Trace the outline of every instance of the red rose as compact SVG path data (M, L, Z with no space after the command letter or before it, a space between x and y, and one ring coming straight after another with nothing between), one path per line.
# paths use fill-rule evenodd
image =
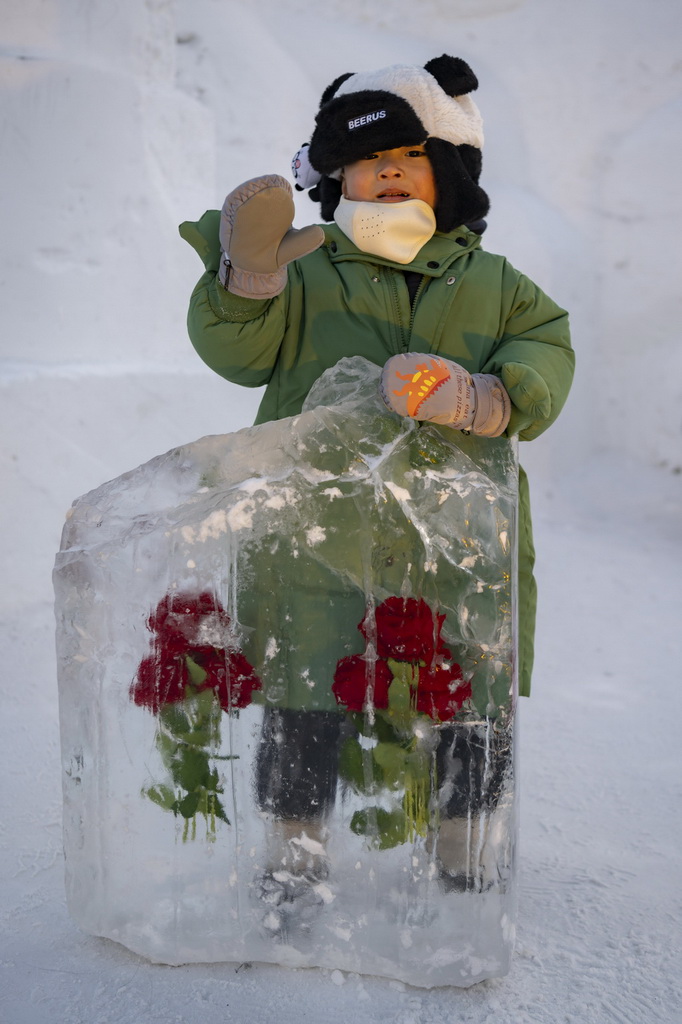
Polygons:
M130 689L130 696L134 703L147 708L155 714L165 705L183 700L185 696L185 687L190 680L184 656L179 656L157 647L153 654L142 659L134 681Z
M367 640L375 643L379 657L415 663L421 661L430 664L436 655L444 650L440 634L445 615L436 615L422 599L391 597L378 606L374 614L369 614L358 627Z
M445 666L439 658L431 667L420 669L417 693L417 710L441 721L448 721L459 711L463 703L472 696L471 683L463 681L461 668L456 662Z
M218 681L205 683L214 687L223 710L229 712L235 709L243 709L251 703L253 691L261 688L261 682L250 663L240 652L222 651L214 651L221 663L221 668L212 667L211 678Z
M205 678L200 682L197 673L190 668L190 677L193 685L198 692L210 688L216 689L225 683L226 673L225 661L227 652L209 645L189 647L185 646L183 653L189 657L195 665L199 667L205 674Z
M151 631L168 638L172 637L181 638L190 643L199 641L199 629L211 616L215 623L227 630L230 620L218 599L209 590L200 593L180 592L167 594L159 603L147 620L148 627Z
M368 699L368 692L374 685L371 696L372 706L378 709L388 708L388 689L393 680L393 676L387 664L379 660L372 662L359 654L343 658L337 663L332 689L338 704L345 706L349 711L362 711Z
M143 659L130 689L130 697L137 704L148 708L156 715L164 705L184 700L188 684L196 693L210 688L216 692L222 708L227 711L245 707L250 703L252 692L262 684L244 655L215 644L227 631L230 621L218 599L209 590L199 593L174 593L165 595L147 621L148 628L156 634L153 646L153 654Z

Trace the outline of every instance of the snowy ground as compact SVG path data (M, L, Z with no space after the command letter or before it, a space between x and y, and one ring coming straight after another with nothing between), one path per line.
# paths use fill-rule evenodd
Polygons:
M680 432L679 259L679 4L655 0L644 10L636 0L447 0L328 0L264 0L257 9L231 0L92 0L5 0L0 35L2 136L10 186L2 191L0 407L3 575L0 609L3 709L0 751L0 1021L4 1024L106 1024L293 1021L502 1024L682 1024L680 759L682 488ZM338 72L406 60L423 62L445 49L468 58L479 72L487 135L485 174L495 204L486 246L505 253L572 311L579 370L571 402L554 429L521 453L533 486L541 595L534 696L520 706L521 888L516 954L510 976L469 989L418 990L376 978L258 965L154 967L115 944L79 933L66 914L62 881L60 765L50 572L65 512L74 497L180 443L251 423L257 396L232 388L200 367L184 336L184 308L198 269L194 255L177 239L176 223L220 201L227 187L262 170L287 173L288 157L307 136L319 92Z

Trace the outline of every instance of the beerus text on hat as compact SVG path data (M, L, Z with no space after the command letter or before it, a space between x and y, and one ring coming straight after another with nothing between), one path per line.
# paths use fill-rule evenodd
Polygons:
M340 175L343 167L373 152L402 147L423 145L432 165L437 189L436 214L437 230L445 232L484 217L489 207L488 197L478 184L482 160L483 132L481 116L469 93L478 88L477 78L465 60L445 55L429 61L424 67L396 65L374 71L341 75L324 91L310 143L299 150L291 165L298 189L310 188L311 199L320 202L323 220L331 221L341 195Z

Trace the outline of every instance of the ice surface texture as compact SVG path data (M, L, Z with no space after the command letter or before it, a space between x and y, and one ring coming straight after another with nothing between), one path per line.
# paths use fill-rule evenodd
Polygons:
M192 443L167 453L78 499L69 513L55 569L68 904L74 919L89 932L114 939L152 960L167 963L256 960L303 966L317 965L394 977L418 986L467 985L508 971L515 921L513 757L516 455L512 441L482 439L401 418L387 411L377 392L379 369L358 357L344 360L317 381L300 416Z

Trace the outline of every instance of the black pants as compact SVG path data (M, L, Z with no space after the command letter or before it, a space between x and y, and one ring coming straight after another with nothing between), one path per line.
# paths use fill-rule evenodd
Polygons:
M497 804L506 782L510 782L512 769L510 734L495 729L491 719L479 724L444 727L436 752L436 772L439 790L439 809L441 818L464 817L470 812L475 814L483 810L492 810Z
M321 820L329 814L335 802L338 778L338 757L341 744L350 733L348 719L342 714L325 711L296 711L288 709L265 709L262 730L256 762L256 795L259 808L284 819ZM509 734L495 729L491 719L478 724L443 727L436 751L436 772L439 794L439 810L441 818L453 818L494 808L512 771L511 748Z
M265 709L262 730L256 763L256 793L259 808L281 818L304 820L322 819L329 813L335 801L338 776L338 757L344 716L338 713L322 711L296 711L288 709Z

